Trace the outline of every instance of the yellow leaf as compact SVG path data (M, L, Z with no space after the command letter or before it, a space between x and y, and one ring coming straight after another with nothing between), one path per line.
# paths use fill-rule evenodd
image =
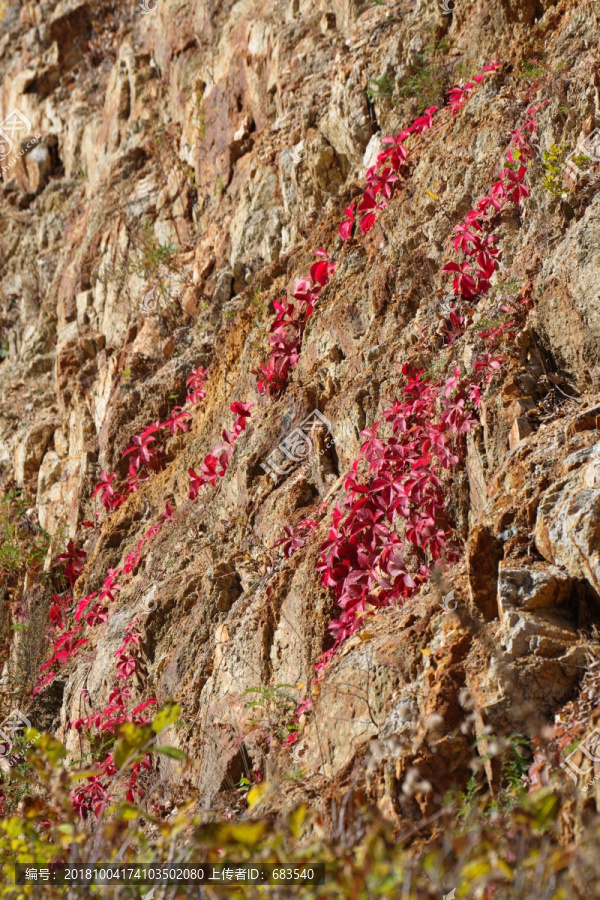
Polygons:
M267 782L263 782L254 786L248 791L247 800L249 809L253 809L262 802L270 791L270 786Z
M261 821L256 822L248 822L232 824L226 826L227 832L227 837L234 842L239 842L248 845L255 845L261 840L265 833L266 829L266 823ZM263 783L250 790L253 791L259 788L267 787L267 783Z
M359 637L362 642L367 642L371 641L373 636L372 635L369 631L366 631L359 633Z
M20 834L22 830L22 826L19 818L15 816L10 819L5 821L3 824L4 829L8 837L16 837Z
M159 710L152 723L152 730L158 734L164 729L176 723L179 718L181 711L181 706L168 704L168 705Z
M62 744L55 740L48 734L44 733L36 743L36 747L43 751L52 766L57 767L59 762L60 762L66 757L67 753L66 749Z
M462 875L470 882L475 881L487 874L491 871L491 866L488 860L484 858L485 859L475 860L465 865L462 871Z
M498 859L497 863L497 867L506 877L509 882L513 880L513 873L510 867L507 862L501 859Z
M99 770L97 769L91 769L81 770L71 774L70 778L71 782L75 782L84 778L88 778L91 776L96 776L99 774Z
M438 202L439 202L439 198L431 191L427 189L426 192L431 198Z
M288 817L288 823L290 830L295 838L300 837L302 826L307 814L307 808L303 803L291 812Z
M128 803L123 803L119 811L120 813L120 818L124 821L133 821L140 815L136 808L132 805Z

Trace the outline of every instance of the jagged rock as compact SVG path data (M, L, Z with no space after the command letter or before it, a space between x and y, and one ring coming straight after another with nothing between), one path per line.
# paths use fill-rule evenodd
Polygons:
M343 84L336 80L333 86L329 109L319 126L320 131L341 158L345 159L348 166L359 164L372 134L372 127L364 94L354 89L361 81L363 73L359 67L355 67L348 75L347 82Z
M600 483L596 483L600 464L600 441L587 449L577 457L578 467L550 487L544 494L539 505L535 527L535 539L538 550L549 562L563 566L571 576L586 579L596 592L600 594L600 544L598 540L598 530L600 526ZM565 460L563 467L568 471L569 467L575 460L573 455Z
M486 621L490 621L498 616L499 590L497 600L498 567L503 555L502 543L491 534L488 528L478 525L473 528L467 546L467 568L469 580L469 595L470 601L475 610L483 616Z
M281 249L280 226L281 214L276 205L277 179L269 169L261 168L256 173L253 179L247 184L233 219L230 231L231 235L231 250L230 261L234 278L234 291L237 293L245 287L244 264L253 254L266 262L274 261Z
M48 25L40 27L40 37L43 42L55 42L58 49L58 63L67 68L71 68L81 60L84 48L84 42L91 37L92 29L90 8L86 3L82 3L69 10L63 12L58 8Z
M503 613L502 620L504 631L502 639L506 659L516 659L528 653L541 656L560 657L565 654L569 646L577 641L577 630L574 626L570 626L562 618L551 613L536 616L525 613L517 613L513 611Z
M33 136L26 141L22 141L21 146L22 155L14 168L15 175L20 188L28 195L37 195L47 186L49 179L58 166L58 140L56 135L47 135L38 140Z
M23 487L32 477L36 476L49 441L54 429L54 425L49 423L36 423L19 442L15 452L14 469L15 481L19 487Z
M516 568L509 562L501 562L498 574L498 609L502 618L514 610L531 610L552 608L566 604L574 591L575 579L553 566L547 566L543 568Z
M511 450L522 440L535 432L528 418L524 416L522 416L515 419L509 433L509 446Z

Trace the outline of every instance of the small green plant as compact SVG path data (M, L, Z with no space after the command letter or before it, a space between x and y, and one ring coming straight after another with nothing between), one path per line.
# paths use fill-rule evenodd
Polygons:
M444 53L454 44L454 37L447 36L439 40L438 37L438 31L436 27L430 25L425 27L423 30L426 38L424 46L424 54L428 56L434 56L439 53ZM473 70L477 70L477 65L473 63L468 67Z
M450 37L443 37L439 42L436 47L436 51L441 53L445 53L451 49L454 43L454 39Z
M440 72L436 65L426 63L424 57L419 57L416 71L408 78L406 82L398 91L398 101L401 102L409 98L419 98L418 111L420 112L427 107L434 105L435 101L439 100L443 87L443 83Z
M248 689L244 695L256 695L255 699L246 701L246 709L255 711L257 715L250 723L253 727L258 726L270 736L274 736L279 742L283 742L291 732L296 730L297 726L293 721L298 702L297 697L291 692L297 690L293 685L285 684L278 684L272 687L263 685L259 687Z
M490 811L509 812L522 800L526 793L526 784L525 779L527 775L531 753L531 746L529 741L523 734L515 733L505 738L499 738L493 735L483 735L476 743L483 741L496 745L492 751L482 757L483 761L497 758L501 759L501 783L497 795L489 804Z
M366 92L368 98L371 103L387 99L391 99L394 93L395 87L395 81L392 76L385 74L379 78L373 78L369 76Z
M203 140L206 134L207 126L204 102L199 92L197 92L198 108L196 119L200 140Z
M261 327L262 323L260 319L264 311L264 306L261 299L261 291L259 286L255 286L253 292L252 296L250 301L257 313L257 318L254 319L254 323L257 328Z
M141 236L135 243L139 252L139 259L130 262L128 270L130 274L137 274L149 279L155 276L161 265L171 266L173 256L178 249L177 245L169 244L158 244L153 235L153 222L147 221Z
M562 168L561 164L564 160L567 149L566 145L562 143L558 146L552 143L549 149L542 151L542 167L544 174L542 181L543 188L556 197L566 198L566 194L564 187L562 175Z
M0 346L0 360L6 359L9 355L9 345L7 340L4 340Z
M490 292L498 292L502 294L513 294L518 293L522 286L523 280L513 276L490 287Z
M222 196L225 190L225 186L222 177L219 175L217 175L215 181L217 189L219 196Z
M248 777L242 776L236 786L243 794L247 794L250 789L255 785L261 783L262 779L259 772L251 772Z
M476 806L479 800L478 796L482 788L478 782L475 773L473 773L467 784L464 792L459 793L458 798L457 818L462 825L466 824L471 817Z
M261 320L265 310L265 305L261 300L262 293L257 285L254 289L253 294L250 301L256 312L256 316L253 321L255 328L262 330L264 329L264 324Z
M502 769L503 778L507 784L509 789L514 793L521 793L525 791L524 779L528 771L530 752L531 746L529 740L523 735L519 733L509 736L510 746L503 760Z
M197 189L198 185L197 186L195 175L195 171L193 167L188 164L185 168L185 175L188 180L191 184L194 189Z
M30 501L20 490L14 490L0 498L0 573L7 575L16 573L25 566L39 569L45 557L50 539L48 533L35 524L31 523L26 514Z
M584 154L580 154L582 155L572 156L571 159L575 165L581 170L586 170L588 166L591 162L591 158Z
M539 78L546 74L546 65L544 61L536 58L532 60L523 60L521 64L521 77L533 79Z
M19 542L16 538L16 527L11 524L5 523L3 528L2 539L0 546L0 571L7 573L15 573L21 568L25 560L24 554L21 546Z

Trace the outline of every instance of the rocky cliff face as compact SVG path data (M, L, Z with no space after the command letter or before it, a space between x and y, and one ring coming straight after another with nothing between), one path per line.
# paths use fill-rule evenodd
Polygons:
M202 809L235 815L234 785L248 768L274 783L302 765L302 776L284 780L266 805L282 810L337 797L350 786L365 792L389 820L407 827L436 812L447 790L468 783L474 738L483 756L489 734L524 734L542 761L552 742L539 737L556 721L576 740L590 731L600 618L600 241L594 131L600 120L597 5L591 2L457 0L451 15L434 2L226 2L69 5L49 1L7 6L0 23L0 114L10 119L0 185L1 477L6 506L4 547L35 533L44 557L25 571L3 556L3 702L7 711L19 703L37 728L46 728L79 755L80 737L69 723L107 705L115 680L115 659L129 623L137 621L143 652L132 697L178 701L187 728L173 728L169 740L189 756L188 778ZM471 426L458 436L460 461L440 473L445 502L443 529L455 547L440 570L426 547L417 561L432 573L418 593L385 609L368 604L361 628L342 641L314 684L316 663L333 641L327 625L341 612L316 567L334 507L348 496L344 478L361 455L362 435L403 392L403 365L445 378L478 358L477 334L501 324L508 302L524 314L492 349L496 359ZM539 105L526 197L502 205L495 230L502 261L480 297L459 307L471 330L454 340L452 277L441 268L456 257L453 230L499 176L511 138L532 105ZM85 555L68 616L117 569L120 589L106 621L80 632L88 641L28 700L57 634L46 640L56 558L70 539ZM288 379L279 391L260 394L255 373L268 357L274 300L292 297L320 247L336 265L320 291ZM361 197L385 135L395 134L432 106L440 107L431 126L408 138L406 167L371 228L340 236L344 210ZM161 428L162 459L120 503L102 505L101 472L114 473L121 492L134 454L122 454L150 423L165 423L178 405L191 413L184 430ZM253 404L223 475L190 499L190 477L232 424L234 403ZM325 417L332 441L313 431L319 453L269 456L316 409ZM200 366L208 370L203 400L186 404L186 378ZM307 518L315 521L288 556L274 542ZM474 84L461 109L443 108L449 87ZM162 761L159 777L165 797L173 790L174 768ZM544 768L544 779L568 782L555 757ZM254 718L247 705L257 687L267 697ZM477 82L473 77L492 59L502 64ZM486 774L493 791L500 777L490 761ZM294 724L295 703L311 700ZM575 152L577 169L559 168ZM140 559L123 575L128 555Z

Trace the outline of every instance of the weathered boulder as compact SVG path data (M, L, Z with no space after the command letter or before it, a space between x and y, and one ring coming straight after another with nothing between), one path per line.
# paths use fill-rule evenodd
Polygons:
M535 539L538 550L547 560L564 568L573 577L586 579L598 595L600 591L600 442L568 457L563 464L563 470L568 473L549 488L544 494L539 505L535 527Z

